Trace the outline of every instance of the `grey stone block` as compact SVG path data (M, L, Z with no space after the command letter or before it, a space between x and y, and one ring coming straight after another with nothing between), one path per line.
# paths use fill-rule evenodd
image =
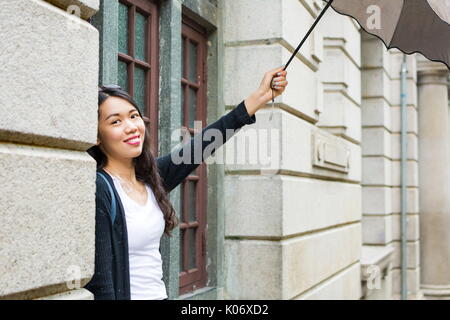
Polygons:
M58 293L84 286L93 274L94 268L95 236L95 179L96 163L88 154L81 152L32 147L0 143L0 181L2 181L2 190L0 194L0 257L0 284L0 296L16 294L24 298L34 298ZM35 290L27 295L28 290Z
M361 231L360 224L359 223L280 241L248 240L225 240L225 280L227 296L231 299L291 299L298 296L302 293L347 267L355 263L360 259L361 243ZM359 278L351 280L359 282Z
M286 176L276 176L272 178L261 176L227 176L225 183L225 201L228 205L226 209L225 235L232 236L283 237L325 228L335 225L357 221L361 220L361 190L359 185ZM341 199L352 199L352 201L345 201Z
M357 263L319 284L315 287L293 299L297 300L357 300L361 297L360 274L360 264Z
M14 0L0 2L0 20L2 24L0 31L0 37L8 40L2 47L0 77L9 80L0 82L0 140L5 141L63 148L83 151L95 144L97 135L97 92L99 60L99 46L98 31L88 23L80 19L70 19L67 13L44 1L27 1Z
M362 220L363 238L363 244L386 244L392 242L392 217L389 215L385 216L363 216Z

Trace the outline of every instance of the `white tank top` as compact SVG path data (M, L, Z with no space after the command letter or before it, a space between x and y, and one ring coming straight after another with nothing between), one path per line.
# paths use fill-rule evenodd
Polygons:
M148 196L147 202L143 207L128 196L122 188L119 179L113 177L114 184L118 192L125 211L128 238L130 285L131 300L161 300L167 298L166 288L162 279L163 275L162 268L162 261L159 249L160 245L160 240L163 234L165 225L163 214L150 187L146 184Z

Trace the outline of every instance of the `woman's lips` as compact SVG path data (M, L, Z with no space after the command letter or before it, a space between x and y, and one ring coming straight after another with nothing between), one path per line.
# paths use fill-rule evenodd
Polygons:
M139 145L141 142L140 138L138 135L137 137L130 139L124 142L130 145L135 146Z

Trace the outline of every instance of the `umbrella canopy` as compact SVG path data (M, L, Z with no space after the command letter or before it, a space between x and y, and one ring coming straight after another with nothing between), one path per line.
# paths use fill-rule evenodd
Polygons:
M365 31L376 36L382 40L388 49L392 48L396 48L407 54L418 52L422 54L427 58L433 61L444 62L450 70L450 0L335 0L330 4L336 12L353 17Z
M376 36L383 41L387 48L396 48L407 54L420 53L430 60L444 63L450 70L450 0L322 0L328 2L288 61L284 69L285 70L330 6L337 12L354 18L365 31Z
M324 0L326 5L291 56L283 69L286 70L300 49L328 9L332 7L336 12L354 18L365 31L376 36L383 41L387 48L396 48L407 54L420 53L430 60L444 63L450 70L450 0ZM274 106L274 94L271 101Z

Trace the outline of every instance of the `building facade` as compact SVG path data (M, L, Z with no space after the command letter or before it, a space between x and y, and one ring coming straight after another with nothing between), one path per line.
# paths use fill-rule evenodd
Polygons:
M401 299L402 264L401 221L402 201L407 202L407 277L408 299L445 299L450 297L450 280L446 271L450 265L450 140L449 70L442 64L430 62L418 54L407 56L406 92L402 92L401 67L404 54L395 49L387 50L382 42L362 30L355 20L329 10L288 68L289 87L282 97L256 113L257 122L241 131L169 195L182 223L171 238L164 236L161 242L164 277L170 299ZM285 63L324 6L321 0L14 0L0 3L0 36L4 40L0 57L0 182L0 299L92 299L92 294L83 288L94 272L95 192L95 162L85 151L97 141L97 85L118 84L133 95L145 115L149 117L154 155L165 155L179 144L180 128L190 136L233 108L257 88L264 73ZM406 198L402 195L401 94L406 94L407 125Z

